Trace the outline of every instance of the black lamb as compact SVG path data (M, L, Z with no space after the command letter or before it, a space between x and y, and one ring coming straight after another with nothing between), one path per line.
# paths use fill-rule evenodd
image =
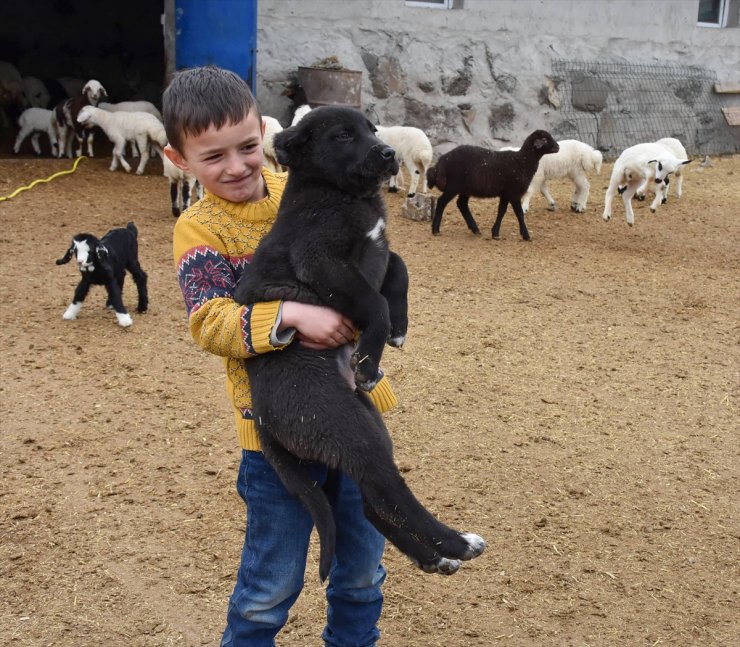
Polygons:
M438 198L432 225L432 233L438 236L444 208L458 194L457 205L469 229L476 234L481 233L468 206L469 197L499 197L498 214L492 230L492 239L498 239L500 227L508 205L511 204L518 219L521 236L525 240L531 240L525 223L521 200L538 168L539 161L543 155L558 152L559 146L549 133L543 130L536 130L527 137L518 151L495 151L473 145L461 145L441 156L436 165L427 171L428 187L437 187L443 194Z
M131 274L138 289L138 302L137 311L143 313L148 309L147 277L138 260L138 231L133 222L129 222L125 228L112 229L100 239L88 233L82 233L75 235L64 257L56 261L57 265L67 264L74 256L81 274L81 279L75 291L72 303L68 307L63 315L64 320L75 320L92 285L105 285L108 295L106 307L114 309L119 325L124 327L132 326L133 321L123 303L122 296L125 276L127 269Z

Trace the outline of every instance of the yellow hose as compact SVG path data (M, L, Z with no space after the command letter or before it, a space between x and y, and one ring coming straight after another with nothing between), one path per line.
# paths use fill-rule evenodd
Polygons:
M35 179L31 184L19 188L9 195L7 196L0 196L0 202L12 199L14 197L20 193L31 188L40 183L46 183L58 177L75 172L80 161L86 157L84 156L79 156L75 161L71 169L58 172L46 178Z

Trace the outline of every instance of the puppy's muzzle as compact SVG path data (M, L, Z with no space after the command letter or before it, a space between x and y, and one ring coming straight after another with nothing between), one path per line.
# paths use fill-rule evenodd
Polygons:
M385 170L392 175L398 174L399 169L399 163L396 155L396 151L391 147L386 145L380 145L378 153L379 152L381 159L385 166Z

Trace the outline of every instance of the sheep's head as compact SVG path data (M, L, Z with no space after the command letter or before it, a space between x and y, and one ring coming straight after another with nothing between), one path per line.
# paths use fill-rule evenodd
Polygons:
M107 98L107 93L105 89L99 81L92 79L84 85L82 92L87 98L91 105L96 106L102 98Z
M90 122L93 118L94 110L92 106L83 106L80 110L77 117L77 121L82 124L86 124Z
M546 154L557 153L559 150L559 145L547 131L543 130L536 130L527 137L521 148L523 150L529 149L534 151L536 155L542 156Z
M74 257L81 272L92 272L95 268L95 261L100 249L107 251L100 243L97 238L89 234L79 234L74 237L70 246L63 257L55 262L57 265L66 264Z
M659 159L650 160L648 164L654 164L655 183L659 184L663 183L668 184L668 176L680 168L680 166L688 164L691 160L683 160L670 156L666 156Z

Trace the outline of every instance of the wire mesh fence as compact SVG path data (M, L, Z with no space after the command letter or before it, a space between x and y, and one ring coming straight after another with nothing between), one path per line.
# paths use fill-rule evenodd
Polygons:
M676 137L683 143L689 154L717 154L731 151L734 137L721 112L721 103L714 91L716 75L713 71L697 67L668 64L637 64L603 61L579 61L556 59L552 61L555 106L559 108L560 120L552 129L557 139L571 138L581 140L601 150L606 158L615 158L626 148L637 143L654 141L663 137Z

